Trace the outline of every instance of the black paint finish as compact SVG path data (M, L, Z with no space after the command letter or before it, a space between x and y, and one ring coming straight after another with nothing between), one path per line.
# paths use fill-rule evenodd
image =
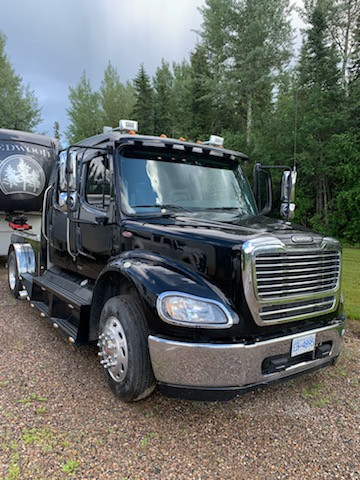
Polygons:
M87 204L84 194L84 175L79 182L79 208L70 215L69 239L71 252L76 254L74 258L69 254L66 239L67 214L56 205L56 179L53 184L52 203L48 212L51 262L67 271L73 271L94 283L94 295L90 318L90 339L96 338L98 308L106 299L106 290L116 277L127 279L129 284L134 285L145 307L148 324L152 334L195 341L251 342L258 338L270 338L303 331L320 326L339 315L340 311L311 320L263 327L257 326L251 316L243 292L241 269L242 258L241 253L244 242L257 237L273 236L288 244L295 233L310 232L305 228L259 215L243 218L230 213L212 211L197 213L170 212L147 215L127 216L121 211L120 175L116 152L122 141L126 143L137 141L135 137L121 137L119 141L107 140L104 134L84 141L83 150L86 145L109 147L109 153L114 162L114 192L108 212L98 211ZM178 327L167 324L158 317L156 309L156 299L163 291L179 291L219 301L226 305L235 319L235 325L228 329L202 329ZM314 243L322 241L321 235L312 233ZM85 163L78 169L83 172L86 167ZM171 144L164 148L172 148Z

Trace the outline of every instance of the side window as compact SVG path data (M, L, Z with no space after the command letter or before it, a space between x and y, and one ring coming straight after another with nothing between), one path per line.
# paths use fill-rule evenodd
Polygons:
M106 156L99 156L92 159L88 164L85 191L85 196L86 202L95 208L108 209L113 194L112 187L112 172L111 159Z

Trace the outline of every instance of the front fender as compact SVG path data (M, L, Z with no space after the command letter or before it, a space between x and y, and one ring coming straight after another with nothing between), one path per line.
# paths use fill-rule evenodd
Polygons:
M145 304L151 311L153 315L153 321L160 326L165 324L157 316L156 303L157 299L160 294L168 291L185 293L219 302L227 308L233 319L233 324L238 323L239 319L230 302L220 289L209 282L203 277L185 266L181 265L169 258L150 252L137 250L124 253L110 261L102 271L97 281L97 285L105 275L108 275L116 272L129 281L135 286L139 295ZM174 327L175 330L179 329L183 331L183 327ZM185 327L188 332L190 327ZM147 322L152 322L149 318ZM167 326L167 330L171 327Z
M170 259L160 255L145 251L137 251L133 252L128 252L112 260L105 268L102 273L109 271L120 271L123 275L134 283L142 297L150 306L155 307L157 298L161 293L167 291L177 291L211 299L222 303L228 307L232 308L232 306L227 298L222 291L195 272L188 268Z

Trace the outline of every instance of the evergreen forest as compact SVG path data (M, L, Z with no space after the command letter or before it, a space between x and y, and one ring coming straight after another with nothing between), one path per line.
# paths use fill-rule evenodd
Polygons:
M250 156L251 163L245 167L249 176L255 161L272 165L295 165L298 172L296 222L326 234L336 236L352 246L360 242L360 0L305 0L299 14L304 22L300 49L296 48L291 18L294 7L289 0L206 0L201 10L202 24L198 32L198 43L181 63L163 60L151 78L143 63L139 66L138 73L132 81L122 82L119 71L109 61L99 88L94 90L84 70L76 86L69 86L69 126L63 134L69 144L100 132L104 125L116 127L121 117L138 120L140 133L184 137L188 140L207 140L210 134L224 136L226 148L240 150ZM34 131L41 120L41 112L35 95L15 72L5 52L6 42L4 35L0 35L0 127ZM55 122L54 135L59 136L59 125Z

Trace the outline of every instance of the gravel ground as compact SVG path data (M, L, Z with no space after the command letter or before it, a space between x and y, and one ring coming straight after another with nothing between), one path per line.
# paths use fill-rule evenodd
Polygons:
M144 401L129 405L120 403L106 386L94 347L77 348L72 346L25 302L15 301L8 292L5 269L0 269L0 478L4 480L47 479L162 479L249 479L253 480L292 479L360 479L359 365L360 325L354 322L347 333L342 357L337 365L272 388L249 393L227 403L195 403L167 398L156 392Z

